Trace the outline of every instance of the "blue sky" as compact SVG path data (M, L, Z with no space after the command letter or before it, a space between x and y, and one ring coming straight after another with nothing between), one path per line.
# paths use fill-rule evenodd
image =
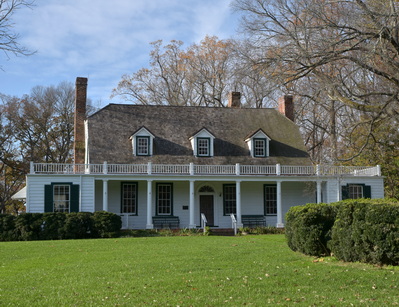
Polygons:
M19 43L32 50L36 50L37 54L27 57L16 57L11 55L9 59L1 52L0 57L0 93L20 97L24 94L28 94L35 85L56 85L62 81L75 82L76 77L89 77L88 95L95 106L103 106L109 103L121 102L120 98L109 99L112 90L117 84L123 74L130 74L143 67L148 67L149 63L150 42L161 39L166 43L173 39L182 40L186 46L195 42L197 43L207 35L215 35L222 39L234 37L238 23L238 16L231 11L230 4L231 0L68 0L36 0L34 9L24 8L16 12L13 18L15 31L20 34Z

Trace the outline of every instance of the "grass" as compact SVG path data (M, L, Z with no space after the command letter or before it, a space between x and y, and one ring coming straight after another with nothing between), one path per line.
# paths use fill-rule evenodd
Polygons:
M336 261L332 258L317 259L292 252L286 245L284 235L272 235L254 236L250 235L238 237L198 236L132 238L86 240L19 242L0 242L0 306L244 306L287 305L310 306L370 306L399 305L399 267L378 267L362 264L347 264Z

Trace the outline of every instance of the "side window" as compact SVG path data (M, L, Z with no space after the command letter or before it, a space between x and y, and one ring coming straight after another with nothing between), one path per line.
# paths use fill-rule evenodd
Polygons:
M44 197L45 201L44 208L44 212L79 212L79 185L75 185L71 183L52 183L49 185L45 185L45 193Z
M346 186L342 186L342 200L349 199L370 198L371 198L371 186L368 186L364 184L347 184Z
M70 185L61 185L55 184L57 185L53 185L53 212L62 212L69 213L70 207Z

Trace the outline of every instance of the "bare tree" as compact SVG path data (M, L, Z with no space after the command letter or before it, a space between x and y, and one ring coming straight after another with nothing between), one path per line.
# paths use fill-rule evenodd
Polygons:
M184 49L182 41L173 41L162 47L162 41L152 42L153 48L150 54L150 69L143 68L131 75L124 75L118 85L113 91L112 97L119 96L130 102L141 104L156 104L210 106L222 107L226 105L228 92L233 91L242 92L242 103L249 107L262 107L269 106L268 101L274 87L273 79L263 72L263 68L248 60L245 43L232 40L221 40L216 37L207 36L198 44L193 44Z
M32 7L34 1L24 0L0 0L0 49L8 58L10 54L28 56L34 53L25 47L21 46L18 41L19 39L19 35L13 31L14 24L12 20L13 15L20 9L24 7Z
M358 153L354 153L353 158L371 141L373 128L378 121L396 117L399 113L399 28L398 9L399 5L398 1L366 0L331 1L327 0L234 0L234 7L243 13L243 21L244 31L249 34L253 49L259 49L253 61L267 70L270 66L279 72L278 77L288 90L297 92L309 98L307 102L312 101L316 104L322 104L328 117L328 135L334 146L341 141L337 124L342 124L350 135L352 130L361 125L368 125L367 133L362 138L364 147L360 145ZM349 114L353 116L339 117L339 110L345 111L340 114ZM338 148L331 147L337 153ZM309 86L314 83L318 86ZM320 123L314 123L316 127ZM316 110L314 105L311 109Z
M18 148L22 161L26 161L64 163L70 161L73 141L73 118L74 96L74 86L70 83L63 82L56 86L43 87L41 86L34 87L30 95L26 95L22 98L8 98L6 105L6 115L13 138L19 144Z

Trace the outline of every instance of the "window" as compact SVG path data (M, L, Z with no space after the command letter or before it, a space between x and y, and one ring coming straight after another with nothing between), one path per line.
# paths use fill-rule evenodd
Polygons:
M145 136L137 136L136 138L137 146L137 150L136 154L139 156L145 156L150 155L150 138Z
M224 200L223 198L224 204L224 215L236 214L236 185L232 184L225 184L223 187L223 194Z
M70 186L68 185L54 185L53 188L53 212L64 212L68 213L69 212L70 204Z
M266 139L259 139L259 138L253 140L254 144L254 157L265 157L266 155Z
M132 152L134 156L152 156L153 154L154 140L155 136L147 129L145 127L141 127L141 128L131 135L130 138L132 142Z
M75 185L71 183L52 183L49 185L44 185L44 212L79 212L79 202L80 204L79 194L80 190L79 185Z
M349 198L354 199L362 198L363 196L363 186L359 185L356 185L352 184L350 185L349 186Z
M210 139L208 138L197 138L197 155L200 156L210 156Z
M347 199L370 198L371 198L371 186L368 186L364 184L347 184L346 186L342 186L342 200Z
M274 184L267 184L269 185L264 185L264 199L265 215L276 215L277 213L277 186Z
M199 157L213 157L214 155L214 144L215 136L209 131L205 128L203 128L189 138L193 151L194 156Z
M121 213L130 213L136 215L137 215L137 183L122 183L122 192L121 194L122 196Z
M170 183L158 183L156 189L156 193L157 215L172 215L173 192L173 185Z
M258 129L257 131L253 133L246 137L245 142L247 143L249 151L250 151L250 155L255 158L264 158L269 156L269 143L271 140L262 129Z

